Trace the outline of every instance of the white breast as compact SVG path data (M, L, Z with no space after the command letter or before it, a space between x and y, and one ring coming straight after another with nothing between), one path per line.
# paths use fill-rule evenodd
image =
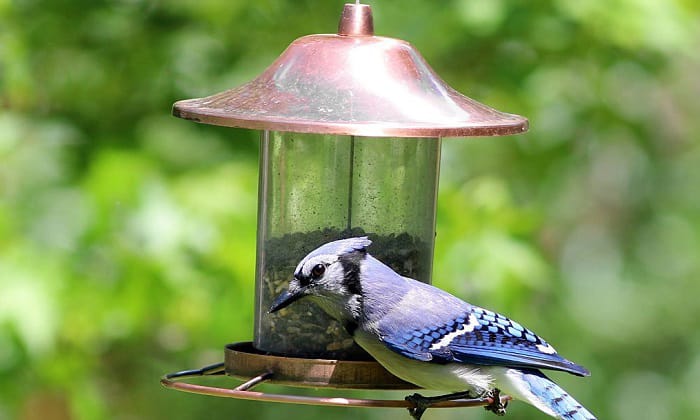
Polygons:
M455 392L471 390L473 394L477 395L492 388L494 379L490 368L486 367L457 363L442 364L418 361L401 355L389 349L370 334L359 330L355 334L355 341L391 373L404 380L426 389Z

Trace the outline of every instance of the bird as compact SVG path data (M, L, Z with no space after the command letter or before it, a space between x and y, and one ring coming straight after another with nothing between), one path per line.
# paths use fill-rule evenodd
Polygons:
M416 393L405 398L412 403L409 413L417 420L434 402L468 396L491 397L493 402L486 408L497 414L505 415L505 404L501 403L500 392L530 404L552 417L567 420L596 420L595 416L543 373L542 369L567 372L579 376L590 376L587 369L560 356L553 347L535 333L503 315L468 303L436 287L400 275L367 252L372 240L365 236L338 240L324 244L308 254L298 263L288 287L275 298L268 312L274 313L301 299L311 300L340 323L356 343L392 374L423 389L451 392L443 396L429 398Z

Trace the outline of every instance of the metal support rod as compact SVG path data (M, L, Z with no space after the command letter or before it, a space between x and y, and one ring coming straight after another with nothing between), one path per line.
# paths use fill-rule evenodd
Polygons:
M206 376L225 375L225 364L222 362L203 367L198 369L185 370L165 375L164 379L168 380L173 379L177 379L191 377L202 376Z
M355 181L354 178L355 154L355 135L350 136L350 144L349 181L348 192L347 215L347 231L350 232L352 228L353 222L352 218L353 196L353 189Z
M257 385L263 382L272 377L273 373L271 372L266 372L253 378L234 388L234 391L247 391L251 389Z

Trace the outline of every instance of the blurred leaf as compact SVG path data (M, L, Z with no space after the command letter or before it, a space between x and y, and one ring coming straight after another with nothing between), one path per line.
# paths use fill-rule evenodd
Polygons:
M257 180L256 132L200 125L170 117L172 102L228 89L254 78L299 35L334 32L342 3L280 0L256 2L175 0L170 2L61 0L0 2L0 418L214 418L328 417L328 408L273 405L186 395L162 389L157 380L163 373L218 362L225 343L253 338ZM592 368L592 378L556 377L600 418L681 418L700 409L700 398L688 391L699 371L700 335L697 330L700 265L700 119L699 6L690 0L538 1L453 0L445 2L373 2L376 32L413 42L436 71L455 88L495 108L528 116L532 127L527 135L505 138L451 139L443 142L434 273L435 284L477 304L506 313L543 335L565 356ZM403 410L334 410L338 418L405 418ZM431 418L487 417L483 410L435 410ZM541 418L536 409L513 403L509 409L517 418Z

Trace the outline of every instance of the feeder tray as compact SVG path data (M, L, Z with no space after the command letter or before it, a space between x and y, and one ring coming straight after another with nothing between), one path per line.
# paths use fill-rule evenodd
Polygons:
M254 377L262 372L271 371L275 373L270 379L271 383L286 385L306 387L324 387L348 389L415 389L415 386L400 379L391 374L374 360L360 361L336 360L313 358L285 357L266 354L254 348L251 342L229 344L225 349L225 360L224 364L226 374L243 379Z
M393 376L375 361L353 361L292 358L266 355L254 349L251 342L228 344L225 350L225 362L197 369L168 374L161 379L161 384L166 387L185 392L220 397L268 402L328 406L380 408L413 408L414 404L403 399L397 400L357 399L337 397L317 397L282 394L275 394L252 391L254 387L262 383L279 384L319 388L404 390L417 388ZM181 382L184 378L222 376L229 375L245 381L235 388L225 388ZM493 403L493 399L489 397L470 399L459 399L434 403L430 408L449 408L487 406ZM499 399L504 404L512 398L508 396L503 396Z

